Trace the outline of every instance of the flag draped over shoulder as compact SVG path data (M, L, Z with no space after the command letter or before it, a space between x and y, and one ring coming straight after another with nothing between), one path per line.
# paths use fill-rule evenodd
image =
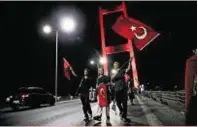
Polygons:
M152 28L141 22L132 18L126 17L125 18L122 14L120 17L118 17L116 21L112 27L113 31L117 33L119 35L127 39L133 40L134 43L137 48L137 49L141 50L149 44L157 37L160 35L159 33L152 29Z
M70 66L70 65L68 61L64 58L63 57L64 70L64 76L69 80L71 80L70 68L69 70Z
M108 106L108 102L107 93L107 88L106 84L102 83L104 84L100 84L98 88L98 93L99 105L102 107Z

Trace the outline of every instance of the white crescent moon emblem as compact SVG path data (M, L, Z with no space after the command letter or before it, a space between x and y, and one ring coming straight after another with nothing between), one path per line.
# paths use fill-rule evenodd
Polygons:
M105 98L105 92L103 88L101 88L100 90L100 94L104 97L102 98Z
M135 32L134 34L136 38L140 40L144 39L147 35L147 31L144 27L140 27L138 28L142 28L144 32L142 35L137 35Z

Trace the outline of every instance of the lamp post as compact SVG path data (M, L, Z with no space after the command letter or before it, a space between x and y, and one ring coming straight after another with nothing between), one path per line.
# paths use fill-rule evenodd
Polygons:
M53 28L49 25L45 25L43 28L43 32L46 34L51 34L49 33L55 32L56 36L56 52L55 67L55 100L57 103L58 89L58 45L59 31L61 30L57 29L51 29ZM62 30L63 31L67 33L70 33L74 31L76 26L76 25L73 19L65 17L63 18L62 18L60 22L60 26Z
M92 66L96 64L98 70L99 67L107 62L106 58L99 56L99 60L93 60L93 59L89 61L91 62L89 62Z
M56 30L56 58L55 62L56 60L55 67L55 100L57 103L58 91L58 30Z

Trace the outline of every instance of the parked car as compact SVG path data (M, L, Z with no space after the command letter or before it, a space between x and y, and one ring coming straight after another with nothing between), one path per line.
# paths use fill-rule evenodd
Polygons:
M38 87L22 87L20 88L12 95L6 98L6 103L14 109L18 109L21 106L25 106L38 107L42 104L50 104L48 105L53 106L55 103L55 97L53 95L42 88Z
M89 93L89 100L92 102L96 102L97 100L96 89L92 88L90 88Z

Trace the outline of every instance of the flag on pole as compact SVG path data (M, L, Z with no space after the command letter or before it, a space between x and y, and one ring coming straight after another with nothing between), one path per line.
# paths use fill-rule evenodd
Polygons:
M68 61L64 58L63 57L64 69L64 76L69 80L71 80L70 69L70 65Z
M121 36L127 39L133 40L134 43L137 49L142 50L151 42L157 37L160 35L159 33L152 29L152 28L141 22L132 18L126 17L125 18L122 14L120 17L118 17L116 21L112 27L113 31L120 35Z

